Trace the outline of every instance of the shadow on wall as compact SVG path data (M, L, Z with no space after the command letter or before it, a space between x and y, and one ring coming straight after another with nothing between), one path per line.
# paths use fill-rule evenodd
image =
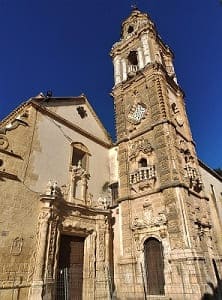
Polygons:
M208 283L208 284L210 287L212 291L212 294L208 293L206 293L202 296L201 300L222 300L222 280L219 281L217 286L214 286L213 283L209 282Z
M222 300L222 280L220 278L218 270L216 264L215 260L213 259L212 261L217 281L217 286L213 286L215 285L211 282L208 282L208 284L210 287L212 291L212 293L206 293L202 296L201 300Z

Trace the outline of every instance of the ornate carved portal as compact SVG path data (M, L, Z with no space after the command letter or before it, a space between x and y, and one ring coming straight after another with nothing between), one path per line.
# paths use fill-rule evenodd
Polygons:
M41 201L42 205L40 212L36 240L37 249L30 264L34 267L30 268L29 279L32 284L29 295L29 299L34 300L40 299L41 295L44 295L44 299L54 299L57 293L57 299L63 299L64 294L68 291L72 299L94 299L96 292L99 299L101 293L108 293L107 286L106 275L109 262L109 256L106 247L109 243L109 217L102 215L95 210L80 209L73 204L65 203L60 194L55 192L59 189L51 183L47 187L47 191L48 195L42 195ZM96 285L95 278L98 276L97 271L102 277L99 286L103 285L103 290L96 291ZM21 248L21 240L17 239L13 245L13 250L16 254Z

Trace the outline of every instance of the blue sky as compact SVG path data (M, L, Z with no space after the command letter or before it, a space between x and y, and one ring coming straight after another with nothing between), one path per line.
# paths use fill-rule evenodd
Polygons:
M0 0L0 120L22 102L42 91L52 90L54 96L75 96L85 93L109 132L114 136L113 106L112 99L109 95L113 85L113 68L109 54L112 44L119 39L120 35L121 22L130 14L132 1L122 0L114 0L110 1L102 0L87 1L67 0ZM194 139L197 145L197 150L200 159L213 168L222 167L222 103L222 5L219 0L202 1L198 0L181 1L175 0L142 0L136 1L139 8L149 14L155 23L162 38L173 50L175 55L175 67L179 83L186 95L186 105Z

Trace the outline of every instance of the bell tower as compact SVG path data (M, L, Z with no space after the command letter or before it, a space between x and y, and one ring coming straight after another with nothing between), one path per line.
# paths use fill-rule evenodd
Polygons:
M216 255L216 246L211 237L211 224L208 200L204 193L204 189L198 169L199 165L184 104L184 93L178 84L173 64L173 54L170 48L166 45L158 34L155 26L148 15L134 8L130 15L122 24L121 39L113 45L111 52L114 66L114 86L112 92L115 107L119 171L119 196L117 207L114 211L115 222L114 227L114 236L118 237L115 242L118 246L114 254L114 272L117 297L124 300L133 295L135 299L140 299L144 294L155 296L165 295L166 299L183 299L187 296L193 299L200 299L200 295L204 292L209 277L214 277L211 265L212 256Z

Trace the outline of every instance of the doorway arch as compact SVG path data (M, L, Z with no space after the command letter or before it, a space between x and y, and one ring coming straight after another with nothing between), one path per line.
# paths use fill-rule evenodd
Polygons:
M148 295L164 295L164 282L165 284L164 275L164 266L163 251L163 247L161 242L155 238L151 237L153 238L148 238L144 243L144 261L146 276L147 287L147 291Z

